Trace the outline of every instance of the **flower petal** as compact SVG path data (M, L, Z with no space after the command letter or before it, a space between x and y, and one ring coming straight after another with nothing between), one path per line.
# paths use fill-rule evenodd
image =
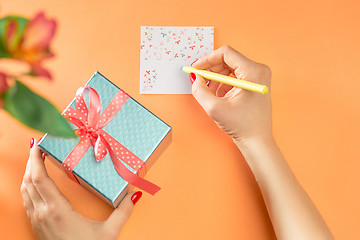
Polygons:
M18 42L16 40L16 35L18 31L18 26L19 24L17 20L15 19L10 19L7 23L5 27L5 45L7 49L10 53L14 52L18 46Z
M6 38L7 42L10 42L14 40L13 38L15 37L17 30L18 22L14 19L13 19L9 21L6 27Z
M4 92L9 86L7 82L7 77L5 73L0 72L0 93Z
M36 49L39 50L44 50L48 49L51 40L54 36L56 28L56 21L52 19L52 20L46 18L44 12L39 12L35 17L35 18L30 21L27 26L23 35L22 49L25 51Z
M44 68L41 66L40 62L36 62L38 63L34 63L30 66L32 66L32 73L36 76L40 76L50 79L48 80L52 80L52 77L49 71L48 71Z

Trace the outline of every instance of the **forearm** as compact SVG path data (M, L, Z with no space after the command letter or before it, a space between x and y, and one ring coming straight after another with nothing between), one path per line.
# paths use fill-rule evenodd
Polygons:
M333 239L332 235L318 211L310 199L297 180L280 151L272 137L264 140L244 143L236 143L238 147L244 156L252 171L259 185L263 196L278 239Z

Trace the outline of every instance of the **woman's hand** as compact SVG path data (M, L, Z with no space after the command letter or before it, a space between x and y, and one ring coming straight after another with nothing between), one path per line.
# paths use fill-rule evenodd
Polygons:
M75 239L79 240L84 239L89 240L94 239L117 239L123 226L131 214L134 205L141 197L142 192L130 193L124 198L120 204L109 217L106 221L102 222L94 221L86 218L73 209L72 205L60 191L52 180L48 175L44 163L44 155L40 150L36 142L32 138L30 154L27 165L21 188L21 192L23 197L25 209L35 232L39 238L43 240L70 239Z
M207 85L207 81L199 75L190 74L190 79L195 80L192 87L193 95L205 110L217 123L224 131L232 137L244 156L258 183L263 196L278 239L333 239L332 235L318 211L295 177L277 146L272 136L271 109L270 94L263 95L211 81ZM205 56L191 65L196 68L208 70L226 75L232 74L241 79L265 85L270 87L271 74L268 67L250 60L229 46L224 46Z
M223 131L231 136L235 142L241 145L254 139L272 138L271 103L270 94L265 95L252 92L213 81L209 81L198 75L197 75L192 87L193 95L210 117L214 119L218 125ZM271 70L267 66L250 60L240 53L228 46L224 46L201 58L192 64L194 68L207 70L221 74L235 76L236 78L261 84L270 87ZM190 78L196 75L190 73Z

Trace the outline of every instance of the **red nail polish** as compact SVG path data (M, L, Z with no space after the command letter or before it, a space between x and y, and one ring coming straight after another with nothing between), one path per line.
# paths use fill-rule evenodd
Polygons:
M196 59L195 61L191 63L191 66L197 61Z
M32 148L34 144L34 138L31 138L30 143L30 148Z
M138 202L142 195L142 192L140 191L135 192L132 196L131 199L131 201L132 201L134 205Z
M196 77L195 73L191 72L189 75L189 78L191 82L192 85L193 83L196 79Z

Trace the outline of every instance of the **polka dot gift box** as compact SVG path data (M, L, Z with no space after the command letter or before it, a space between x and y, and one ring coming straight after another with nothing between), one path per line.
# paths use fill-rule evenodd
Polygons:
M131 187L136 187L153 195L160 190L158 186L144 178L146 172L171 141L171 127L161 120L98 72L96 72L85 85L78 90L75 97L68 107L64 110L63 115L71 124L78 138L69 139L56 137L46 134L38 144L56 164L60 165L71 179L88 189L111 206L116 207L127 193Z

